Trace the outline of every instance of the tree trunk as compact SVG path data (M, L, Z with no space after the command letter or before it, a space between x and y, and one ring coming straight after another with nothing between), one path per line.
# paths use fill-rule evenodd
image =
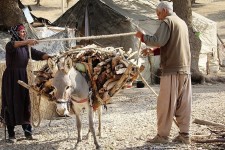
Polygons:
M3 25L4 26L8 28L12 26L16 25L20 23L25 23L26 21L25 17L22 10L20 9L18 4L18 0L1 0L0 11L0 13Z
M186 23L189 29L189 39L191 51L191 66L192 80L193 82L202 83L205 81L204 75L199 71L199 67L198 62L199 64L199 58L201 47L201 41L195 33L192 26L192 15L191 4L191 0L173 0L173 4L174 10L181 19L183 19Z
M38 6L42 6L40 4L40 0L36 0L37 3L35 4Z

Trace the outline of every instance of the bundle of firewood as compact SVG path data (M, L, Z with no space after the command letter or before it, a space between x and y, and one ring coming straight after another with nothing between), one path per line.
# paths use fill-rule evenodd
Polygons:
M73 49L69 51L62 53L54 58L53 57L54 61L59 62L60 59L68 57L72 58L73 62L75 68L82 73L87 75L89 79L91 88L93 93L92 95L94 100L98 100L101 104L105 104L109 101L112 96L129 82L133 82L138 76L139 72L143 71L145 67L139 67L132 63L128 59L134 54L130 51L126 52L121 48L115 48L111 47L107 48L91 47L93 48L85 48ZM33 73L36 75L34 88L42 93L51 97L53 88L51 86L51 80L54 76L47 65L40 70Z

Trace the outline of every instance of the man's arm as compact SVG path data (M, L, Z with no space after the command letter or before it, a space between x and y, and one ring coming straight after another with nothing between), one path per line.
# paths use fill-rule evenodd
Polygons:
M160 25L160 26L157 30L155 34L151 36L152 35L143 34L143 33L139 31L136 33L136 37L140 38L142 42L146 43L146 45L157 47L159 47L163 46L168 42L170 35L170 29L168 25L163 21Z

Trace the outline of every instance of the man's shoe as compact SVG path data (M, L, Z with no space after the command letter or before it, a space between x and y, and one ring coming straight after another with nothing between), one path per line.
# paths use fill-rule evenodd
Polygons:
M185 133L181 133L173 139L172 142L174 142L186 144L191 144L191 141L189 135Z
M169 138L168 137L164 137L157 135L152 139L147 140L147 142L152 143L169 143Z
M16 143L17 141L15 137L8 137L10 138L6 141L9 143Z

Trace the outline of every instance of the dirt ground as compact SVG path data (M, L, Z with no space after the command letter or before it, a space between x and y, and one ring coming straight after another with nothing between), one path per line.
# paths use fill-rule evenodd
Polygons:
M102 122L102 138L98 138L99 143L103 149L108 150L114 149L129 150L142 150L153 149L155 150L168 149L225 149L225 143L212 143L205 144L193 143L190 145L177 144L173 143L163 144L152 144L146 143L146 139L156 136L156 96L147 88L135 88L135 86L130 89L121 90L116 96L112 98L112 104L107 105L108 109L103 111ZM65 118L56 118L51 121L49 120L42 120L40 127L34 128L34 137L38 140L29 141L25 140L20 126L16 126L16 136L19 141L15 144L10 144L5 142L4 137L4 129L0 128L0 150L4 150L8 149L13 150L55 150L74 149L77 138L77 131L74 117L69 117ZM192 119L200 119L218 123L225 124L225 84L206 84L202 85L193 85L193 96ZM224 11L225 1L221 0L197 0L193 10L213 20L218 22L218 30L220 35L225 39L225 13L225 8ZM42 6L40 7L34 6L35 2L31 0L22 0L23 3L27 5L31 5L34 14L40 17L45 17L51 21L54 21L61 13L61 1L57 0L45 1L41 1ZM78 150L86 150L95 149L92 136L87 140L85 136L88 130L87 114L85 111L82 115L83 140L77 147ZM191 126L191 135L210 135L210 129L216 130L214 127L192 123ZM171 132L171 138L177 135L178 131L176 125L173 125ZM159 85L152 85L152 87L158 94L159 90ZM76 2L71 2L69 6L71 6ZM213 133L211 138L216 138Z
M146 139L154 137L156 133L156 96L147 88L134 88L122 90L112 100L112 104L107 105L108 109L103 111L102 124L102 131L103 135L102 138L98 138L101 148L107 150L116 149L127 150L142 150L153 149L157 150L166 149L189 149L193 150L202 149L223 149L225 145L220 143L215 144L200 144L194 143L190 145L177 144L173 143L165 144L152 144L146 143ZM69 118L60 118L52 120L49 127L50 120L42 120L40 127L34 128L35 141L29 141L25 140L20 126L16 126L16 136L18 140L17 144L11 144L7 143L3 140L0 141L0 149L4 150L8 149L13 150L55 150L74 149L77 138L77 131L75 125L75 120L74 116ZM225 124L225 84L216 84L214 85L193 85L193 95L192 120L199 119ZM83 140L76 149L81 150L86 150L95 149L92 136L88 141L85 136L88 130L87 112L84 112L82 116ZM191 127L191 135L210 135L209 126L193 124L192 122ZM171 132L171 138L176 137L178 131L176 125L173 125ZM159 91L159 85L155 85L151 87L157 92ZM4 139L4 130L0 129L0 138ZM215 137L213 134L211 138Z

